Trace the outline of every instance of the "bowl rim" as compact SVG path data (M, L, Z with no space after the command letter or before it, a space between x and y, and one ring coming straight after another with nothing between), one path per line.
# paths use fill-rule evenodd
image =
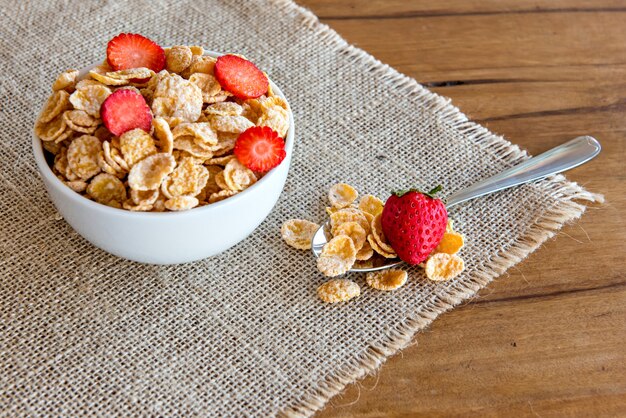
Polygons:
M192 216L199 215L237 204L249 194L255 191L279 175L278 170L287 165L287 170L289 170L294 145L295 127L292 109L286 97L280 88L268 77L273 93L287 102L290 119L285 144L286 158L277 166L272 169L253 185L240 192L221 201L200 207L196 207L189 210L181 211L148 212L134 211L111 207L88 199L68 187L54 174L45 157L42 141L32 131L33 141L32 146L35 159L40 173L48 179L53 187L59 190L66 198L85 205L91 209L111 215L129 216L140 218L166 218ZM83 77L89 70L101 63L97 63L83 68L79 72L79 77ZM213 51L205 50L203 55L218 57L226 54Z

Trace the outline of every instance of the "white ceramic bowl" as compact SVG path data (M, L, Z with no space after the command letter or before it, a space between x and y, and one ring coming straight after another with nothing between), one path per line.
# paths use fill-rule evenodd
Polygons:
M40 139L33 135L33 148L34 156L50 198L62 216L77 232L94 245L116 256L143 263L158 264L175 264L195 261L218 254L237 244L253 232L272 210L283 189L290 165L294 143L294 117L290 113L290 125L286 140L286 157L281 163L248 189L220 202L186 211L154 213L134 212L114 208L94 202L71 190L56 177L46 161ZM278 87L272 83L274 94L286 99ZM82 77L92 67L81 70ZM219 53L207 52L210 56L219 56Z

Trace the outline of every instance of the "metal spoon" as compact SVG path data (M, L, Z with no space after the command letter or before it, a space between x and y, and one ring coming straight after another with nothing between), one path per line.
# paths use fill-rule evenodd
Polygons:
M590 136L580 136L535 157L529 159L500 173L457 192L449 196L445 200L447 208L472 199L515 186L533 181L574 168L594 158L601 150L601 146L597 140ZM311 248L315 257L319 257L323 247L331 237L329 222L325 222L314 235ZM352 268L351 272L367 272L391 268L403 263L397 259L390 259L381 265L370 268Z

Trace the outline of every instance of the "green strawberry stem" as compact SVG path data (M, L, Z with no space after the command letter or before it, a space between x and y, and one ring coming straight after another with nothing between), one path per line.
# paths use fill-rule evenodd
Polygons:
M436 194L442 191L443 189L442 185L437 185L436 187L425 193L418 189L413 188L409 189L403 190L392 191L392 194L397 195L395 196L401 197L406 194L411 192L415 192L420 193L434 199L436 198Z

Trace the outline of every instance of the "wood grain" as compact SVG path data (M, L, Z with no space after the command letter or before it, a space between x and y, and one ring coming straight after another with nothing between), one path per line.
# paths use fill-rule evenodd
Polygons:
M536 417L567 416L625 416L626 408L626 226L626 1L610 0L459 0L439 1L417 0L300 0L306 6L349 41L452 100L467 115L536 155L582 133L597 136L604 148L597 160L569 172L567 177L606 197L606 204L591 206L581 220L564 228L557 237L482 291L477 298L437 319L431 327L415 337L415 345L388 361L379 373L349 387L344 394L332 400L319 417L521 416Z

